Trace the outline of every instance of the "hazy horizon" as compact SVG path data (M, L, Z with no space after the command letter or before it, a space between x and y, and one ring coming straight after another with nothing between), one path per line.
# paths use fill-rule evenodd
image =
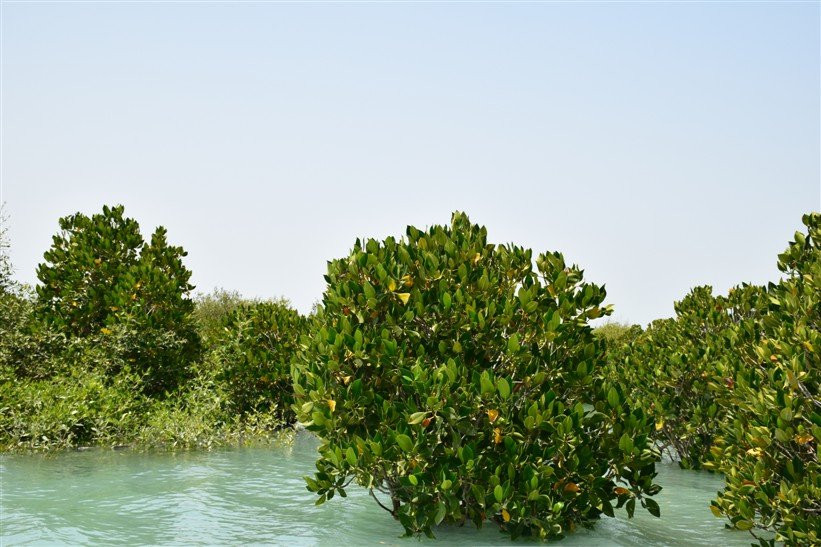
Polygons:
M448 224L453 210L465 210L473 222L488 226L489 241L564 253L593 282L606 284L615 320L643 323L673 314L673 304L693 286L709 284L719 293L740 282L764 283L778 278L776 258L801 224L801 214L821 208L821 8L818 3L578 4L228 4L2 3L2 194L10 220L11 256L18 280L30 284L62 216L122 203L147 236L158 225L167 226L171 243L185 247L198 292L220 287L252 297L286 297L303 313L322 297L326 260L345 256L357 237L403 236L406 225Z

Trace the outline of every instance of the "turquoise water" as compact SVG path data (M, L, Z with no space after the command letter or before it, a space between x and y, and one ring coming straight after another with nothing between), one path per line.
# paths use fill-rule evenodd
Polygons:
M356 545L414 545L433 541L401 538L402 527L374 503L362 489L348 488L349 499L336 498L316 508L314 495L306 490L301 477L312 472L317 441L310 434L300 433L293 445L178 454L99 450L67 453L51 456L13 455L0 458L2 481L2 514L0 518L0 542L3 546L23 544L201 544ZM745 532L725 530L723 522L710 514L708 502L722 484L720 477L706 473L683 471L671 464L661 465L659 481L665 488L657 498L663 515L660 520L637 510L636 518L601 519L592 530L581 530L559 543L563 545L751 545L751 536ZM496 545L512 543L490 525L480 530L468 526L437 529L437 542L449 545Z

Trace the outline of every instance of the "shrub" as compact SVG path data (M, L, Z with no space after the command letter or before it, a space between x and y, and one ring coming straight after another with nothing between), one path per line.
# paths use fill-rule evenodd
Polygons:
M48 450L91 445L134 445L163 448L208 448L213 446L285 437L278 432L281 409L292 401L291 389L276 397L286 397L277 407L263 398L274 389L266 383L267 393L252 382L256 365L267 365L279 373L289 362L247 361L267 354L281 356L295 346L296 333L275 346L264 346L273 335L265 329L283 327L273 338L284 334L288 314L278 309L271 315L256 310L238 313L228 332L224 329L229 309L240 300L226 293L208 313L192 318L193 303L188 297L190 272L182 266L183 249L167 245L164 229L157 229L149 243L143 242L136 222L123 217L123 207L105 208L100 216L75 215L61 220L62 233L54 238L54 243L38 273L43 284L35 295L14 283L0 287L0 450ZM197 328L212 328L227 336L230 347L238 352L228 367L249 385L233 385L239 392L232 394L223 378L218 379L213 351L200 367ZM232 409L234 400L244 397L259 403L252 414L239 415ZM0 232L0 254L6 251ZM167 392L166 398L148 396ZM279 375L276 386L285 382Z
M9 248L6 224L7 218L0 205L0 381L13 380L20 378L44 378L53 373L53 355L61 351L65 344L65 338L39 320L34 314L34 301L31 289L27 286L16 283L11 277L12 267L8 252Z
M21 382L5 379L0 382L0 450L21 449L37 450L66 448L95 444L118 444L130 441L139 424L146 407L143 397L133 388L140 380L127 372L112 378L94 369L76 367L66 375L59 375L44 379Z
M293 371L298 403L293 406L304 425L323 439L315 477L306 479L310 490L320 495L318 503L344 493L350 480L368 488L377 501L400 521L407 533L430 533L438 523L472 521L478 526L490 518L512 536L527 534L555 538L604 514L612 516L614 504L632 514L638 501L658 516L658 506L649 496L661 489L652 483L657 455L647 438L651 425L640 409L630 410L619 387L599 378L604 346L593 335L587 321L610 313L603 306L604 288L583 282L581 269L567 266L560 253L541 254L534 272L531 251L516 246L487 244L486 228L471 224L465 215L456 213L450 227L434 226L426 232L408 226L407 239L357 242L349 257L328 263L327 287L300 361ZM374 489L391 497L387 507L374 495Z
M199 356L199 340L191 315L195 306L188 296L193 287L189 282L191 272L183 266L182 259L186 254L182 248L167 245L165 228L157 228L148 243L143 240L136 221L123 216L123 207L103 207L103 212L89 217L79 213L60 219L61 234L54 236L52 248L44 254L45 262L38 267L38 277L41 283L37 288L42 318L68 336L82 337L101 336L101 341L143 374L145 392L154 394L173 389L186 375L189 364Z
M210 349L214 347L219 339L224 338L224 330L226 321L235 310L245 304L253 304L256 300L244 299L239 292L218 288L209 293L197 295L194 300L195 304L193 315L199 333L205 347Z
M18 286L7 292L0 292L0 381L13 380L43 379L60 372L64 372L65 361L59 361L54 358L65 350L67 343L67 338L40 320L34 312L35 306L32 293L27 287Z
M630 325L623 323L609 321L593 329L593 335L604 341L607 351L615 350L628 344L640 336L643 331L640 325Z
M779 256L778 267L787 276L778 283L769 285L766 312L761 320L761 336L757 343L740 346L738 358L744 363L733 387L728 405L730 421L717 440L714 455L718 463L711 466L725 472L726 486L712 506L714 513L726 515L735 527L741 529L776 530L776 540L795 545L818 545L821 541L821 479L818 457L821 434L821 400L818 395L821 364L821 215L814 213L802 217L808 233L798 232L786 251Z
M7 229L7 216L3 208L3 204L0 204L0 295L7 293L13 290L14 284L12 277L12 266L9 254L9 241Z
M237 308L225 319L223 337L215 353L218 363L217 379L225 384L229 399L229 409L244 418L247 414L261 412L274 412L286 423L294 423L295 417L291 408L294 399L290 368L305 322L298 312L289 307L287 301L270 301L244 305Z
M756 320L763 293L763 288L743 284L732 290L728 297L714 296L710 286L696 287L680 302L675 303L676 318L656 320L630 344L615 348L608 355L608 370L612 379L624 383L634 404L641 406L657 422L654 437L664 448L673 449L682 467L699 469L709 458L711 444L727 418L726 401L729 387L733 385L738 369L744 365L735 358L740 345L749 344L756 336Z
M87 362L82 362L66 372L43 379L27 379L23 382L0 377L0 451L44 451L74 448L84 446L115 446L128 445L132 447L170 450L187 449L208 449L219 446L245 444L275 440L287 440L287 435L280 431L281 421L275 414L260 411L242 418L226 410L222 403L227 397L222 384L207 374L195 376L168 398L149 398L137 389L142 379L125 368L114 376ZM84 354L86 359L93 359L93 349Z
M225 390L225 385L210 374L200 374L191 380L172 397L154 400L135 436L135 444L143 448L172 450L207 449L229 445L243 445L290 440L291 430L282 430L280 418L274 414L262 411L241 417L227 410L223 403L229 396Z

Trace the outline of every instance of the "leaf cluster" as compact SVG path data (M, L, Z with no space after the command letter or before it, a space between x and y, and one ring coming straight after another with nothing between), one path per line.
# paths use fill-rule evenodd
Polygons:
M776 530L776 540L792 545L818 545L821 541L821 469L819 465L819 441L821 437L821 398L818 393L821 373L821 214L811 213L803 217L806 233L797 232L785 252L778 256L778 267L785 274L781 282L768 284L765 309L760 320L761 335L755 343L740 345L738 357L743 363L728 400L728 423L716 440L713 454L716 463L712 467L726 474L726 486L713 504L714 512L726 515L737 529Z
M53 237L53 242L37 272L40 283L37 287L39 317L52 328L69 337L103 337L103 343L111 347L113 354L145 373L143 388L148 394L161 394L176 387L187 375L190 364L198 358L201 350L199 337L192 319L194 304L189 297L191 272L183 265L184 249L168 245L165 228L159 227L148 242L143 241L137 221L124 216L124 207L106 207L101 214L87 216L79 213L59 219L61 232Z
M428 533L441 522L494 521L508 534L556 538L621 506L631 515L639 503L656 515L659 507L650 497L661 489L653 483L658 456L648 436L653 426L641 408L631 409L620 386L602 379L603 343L593 335L588 321L609 314L603 287L584 282L581 269L567 265L560 253L544 253L533 259L532 251L517 246L488 244L486 228L471 223L465 214L454 213L450 226L434 226L425 231L408 226L406 238L357 241L348 257L329 262L324 296L293 372L299 421L322 438L316 476L306 478L309 489L319 495L318 503L345 493L351 480L368 488L379 503L399 520L408 534Z
M215 357L217 361L217 380L224 384L228 393L231 411L241 416L262 411L275 413L286 423L294 423L295 417L291 408L294 401L290 371L293 358L299 346L299 338L306 325L306 320L285 301L265 301L241 305L228 315L224 321L222 332L216 343Z
M727 397L740 369L747 366L737 358L738 347L752 343L758 335L757 319L764 301L764 288L750 285L742 285L733 289L728 296L714 296L710 286L695 287L675 307L675 318L656 320L629 343L609 348L607 368L609 377L624 384L633 403L641 406L655 421L654 439L686 468L700 469L710 457L710 449L716 436L727 420Z

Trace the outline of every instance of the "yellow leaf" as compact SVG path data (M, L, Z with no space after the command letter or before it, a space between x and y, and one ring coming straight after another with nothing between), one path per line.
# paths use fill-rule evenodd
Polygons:
M481 259L481 255L480 253L476 253L473 259L473 261L474 265L478 263Z
M396 284L394 280L392 279L390 279L387 285L388 289L392 292L395 291L396 287Z
M110 306L110 310L113 312L115 312L119 310L120 309L116 306L112 306L111 308Z
M113 332L109 329L104 327L104 328L101 329L101 333L105 335L108 335L112 333Z
M346 385L349 383L352 378L352 376L351 375L347 375L342 377L343 384Z
M494 443L499 445L502 441L502 437L500 427L499 429L498 427L494 429Z
M100 265L102 262L103 261L99 258L98 258L94 260L95 265Z
M656 421L655 427L656 431L660 431L663 427L664 425L664 421L665 420L661 419L657 422Z
M722 514L719 508L713 505L710 505L710 509L713 515L718 518L722 518Z
M409 287L413 286L413 282L412 278L408 275L406 274L401 278L402 284Z
M502 510L502 515L504 522L509 522L510 520L510 516L509 512L505 509Z
M410 293L396 293L399 298L402 302L402 303L406 305L409 301Z
M813 440L813 436L808 434L804 434L802 435L796 435L795 440L798 444L804 444L808 443Z
M327 400L330 411L333 413L335 411L336 405L336 401L331 399Z
M746 451L746 454L751 456L758 457L760 456L762 452L761 448L757 447L756 448L752 448Z
M564 492L573 492L575 493L580 491L579 487L576 483L570 482L564 486Z
M499 413L497 410L488 410L487 413L490 422L492 423L496 421L498 419Z

